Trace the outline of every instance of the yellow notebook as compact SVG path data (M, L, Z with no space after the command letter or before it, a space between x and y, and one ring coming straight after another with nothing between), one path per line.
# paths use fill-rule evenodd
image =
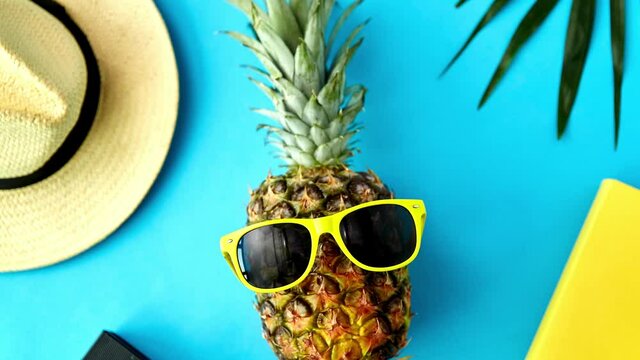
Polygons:
M604 180L547 309L527 356L527 360L535 360L640 359L640 191L615 180Z

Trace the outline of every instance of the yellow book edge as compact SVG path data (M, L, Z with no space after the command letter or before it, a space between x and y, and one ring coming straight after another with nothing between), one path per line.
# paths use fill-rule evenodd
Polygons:
M570 285L575 277L579 277L580 273L577 270L580 264L580 260L585 250L592 233L594 233L594 227L598 224L597 220L606 209L605 204L614 190L620 193L638 193L638 190L619 181L611 179L605 179L601 185L578 237L576 241L549 303L537 331L526 357L527 360L549 359L549 354L558 354L562 353L566 355L568 349L576 344L569 341L563 350L557 351L554 349L551 350L544 348L549 346L547 337L552 336L553 332L552 326L560 311L566 311L566 304L563 306L565 296L575 295L570 293ZM566 357L551 357L554 359L558 358L567 359ZM640 338L638 342L640 347Z

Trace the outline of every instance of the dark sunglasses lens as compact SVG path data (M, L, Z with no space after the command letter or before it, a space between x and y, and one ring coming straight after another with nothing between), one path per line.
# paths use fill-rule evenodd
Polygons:
M309 231L303 226L295 224L278 224L258 228L246 233L239 241L237 255L242 273L246 280L253 286L264 289L271 289L290 284L302 276L310 262L312 241Z
M355 211L345 216L340 223L340 232L347 249L356 259L366 265L374 267L382 267L395 266L409 259L416 249L416 227L413 219L409 211L400 205L376 205Z

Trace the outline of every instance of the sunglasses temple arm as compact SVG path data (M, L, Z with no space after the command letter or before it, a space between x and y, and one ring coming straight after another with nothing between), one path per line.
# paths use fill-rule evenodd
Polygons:
M232 262L228 253L224 252L223 251L223 255L227 263L231 269L233 273L238 279L238 280L242 280L241 279L234 266Z

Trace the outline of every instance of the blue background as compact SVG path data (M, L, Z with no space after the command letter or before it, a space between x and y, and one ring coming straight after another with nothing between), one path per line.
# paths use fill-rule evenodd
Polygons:
M489 4L488 0L473 0L461 10L454 10L453 1L396 1L370 0L355 13L351 25L370 17L374 18L365 31L366 41L351 65L350 79L369 86L366 112L359 117L367 127L360 137L362 153L353 160L355 169L373 168L401 197L425 199L429 212L423 250L411 267L414 286L412 340L403 353L419 359L512 359L524 357L602 178L613 177L640 186L640 105L637 101L640 90L639 22L631 14L640 10L635 2L628 2L629 35L620 147L614 153L612 141L612 76L609 44L608 1L600 0L592 48L567 136L559 143L555 138L556 101L570 1L564 0L525 48L484 109L478 113L475 107L516 25L534 0L513 3L478 39L444 79L437 76ZM248 188L257 186L269 170L282 171L254 128L261 119L247 108L269 104L246 79L239 63L255 63L251 54L228 38L214 34L217 29L246 29L245 17L220 0L158 1L158 6L165 17L174 42L181 79L181 108L173 146L157 183L134 216L107 240L72 260L44 269L0 276L0 359L80 359L103 328L114 330L154 359L189 359L218 358L269 359L274 357L261 335L259 318L252 308L253 295L238 283L219 254L217 237L244 224Z

